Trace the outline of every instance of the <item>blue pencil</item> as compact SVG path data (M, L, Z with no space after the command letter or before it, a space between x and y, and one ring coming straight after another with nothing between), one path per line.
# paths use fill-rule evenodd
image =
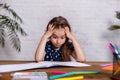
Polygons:
M54 80L54 79L63 77L72 76L74 74L72 73L65 73L67 74L62 74L50 76L49 78L50 80Z

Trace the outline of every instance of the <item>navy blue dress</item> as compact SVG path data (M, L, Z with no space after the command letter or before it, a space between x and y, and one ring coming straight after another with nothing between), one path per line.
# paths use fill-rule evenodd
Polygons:
M52 44L49 40L46 44L45 49L46 54L45 55L44 61L62 61L62 54L61 56L62 52L63 45L58 49L57 50L53 49ZM73 45L70 41L69 46L72 51L74 50L74 49Z

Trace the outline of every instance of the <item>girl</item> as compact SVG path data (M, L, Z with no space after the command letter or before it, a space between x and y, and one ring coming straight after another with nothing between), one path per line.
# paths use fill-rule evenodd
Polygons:
M70 26L68 22L64 17L60 16L59 17L55 17L48 23L46 31L42 37L40 42L36 51L35 58L35 59L37 62L42 61L69 61L71 60L70 56L71 56L76 59L76 61L84 62L85 60L85 56L79 44L71 32L71 30Z

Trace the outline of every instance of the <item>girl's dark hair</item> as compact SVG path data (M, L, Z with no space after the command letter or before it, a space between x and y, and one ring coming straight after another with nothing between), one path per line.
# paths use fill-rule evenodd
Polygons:
M55 26L54 29L65 28L63 27L68 27L71 32L71 30L70 25L67 20L63 17L61 16L57 16L59 17L54 17L54 18L50 20L47 26L47 29L45 30L49 30L48 29L49 24L53 24ZM69 45L69 39L67 37L66 40L64 44L63 43L62 56L62 61L70 61L71 59L70 60L71 51L68 45Z

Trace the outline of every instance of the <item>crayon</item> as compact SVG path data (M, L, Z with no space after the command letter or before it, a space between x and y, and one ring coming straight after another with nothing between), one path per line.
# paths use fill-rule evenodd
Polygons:
M119 54L118 50L117 45L112 46L114 47L114 50L116 54Z
M68 72L60 71L52 71L47 73L56 74L64 74Z
M71 76L74 74L72 73L65 73L67 74L62 74L50 76L49 79L52 80L58 78L64 77Z
M109 47L113 54L115 52L114 49L113 45L110 43L109 42Z
M114 75L118 74L119 71L120 73L120 67L118 67L118 68L114 73Z
M90 70L92 71L87 70L89 71L85 70L86 71L76 71L68 72L74 74L74 75L77 74L98 74L102 72L100 71L94 71Z
M67 77L55 79L53 80L83 80L84 77L82 76L73 76L71 77Z
M64 74L69 72L63 71L52 71L48 70L44 70L40 72L47 72L49 74Z

